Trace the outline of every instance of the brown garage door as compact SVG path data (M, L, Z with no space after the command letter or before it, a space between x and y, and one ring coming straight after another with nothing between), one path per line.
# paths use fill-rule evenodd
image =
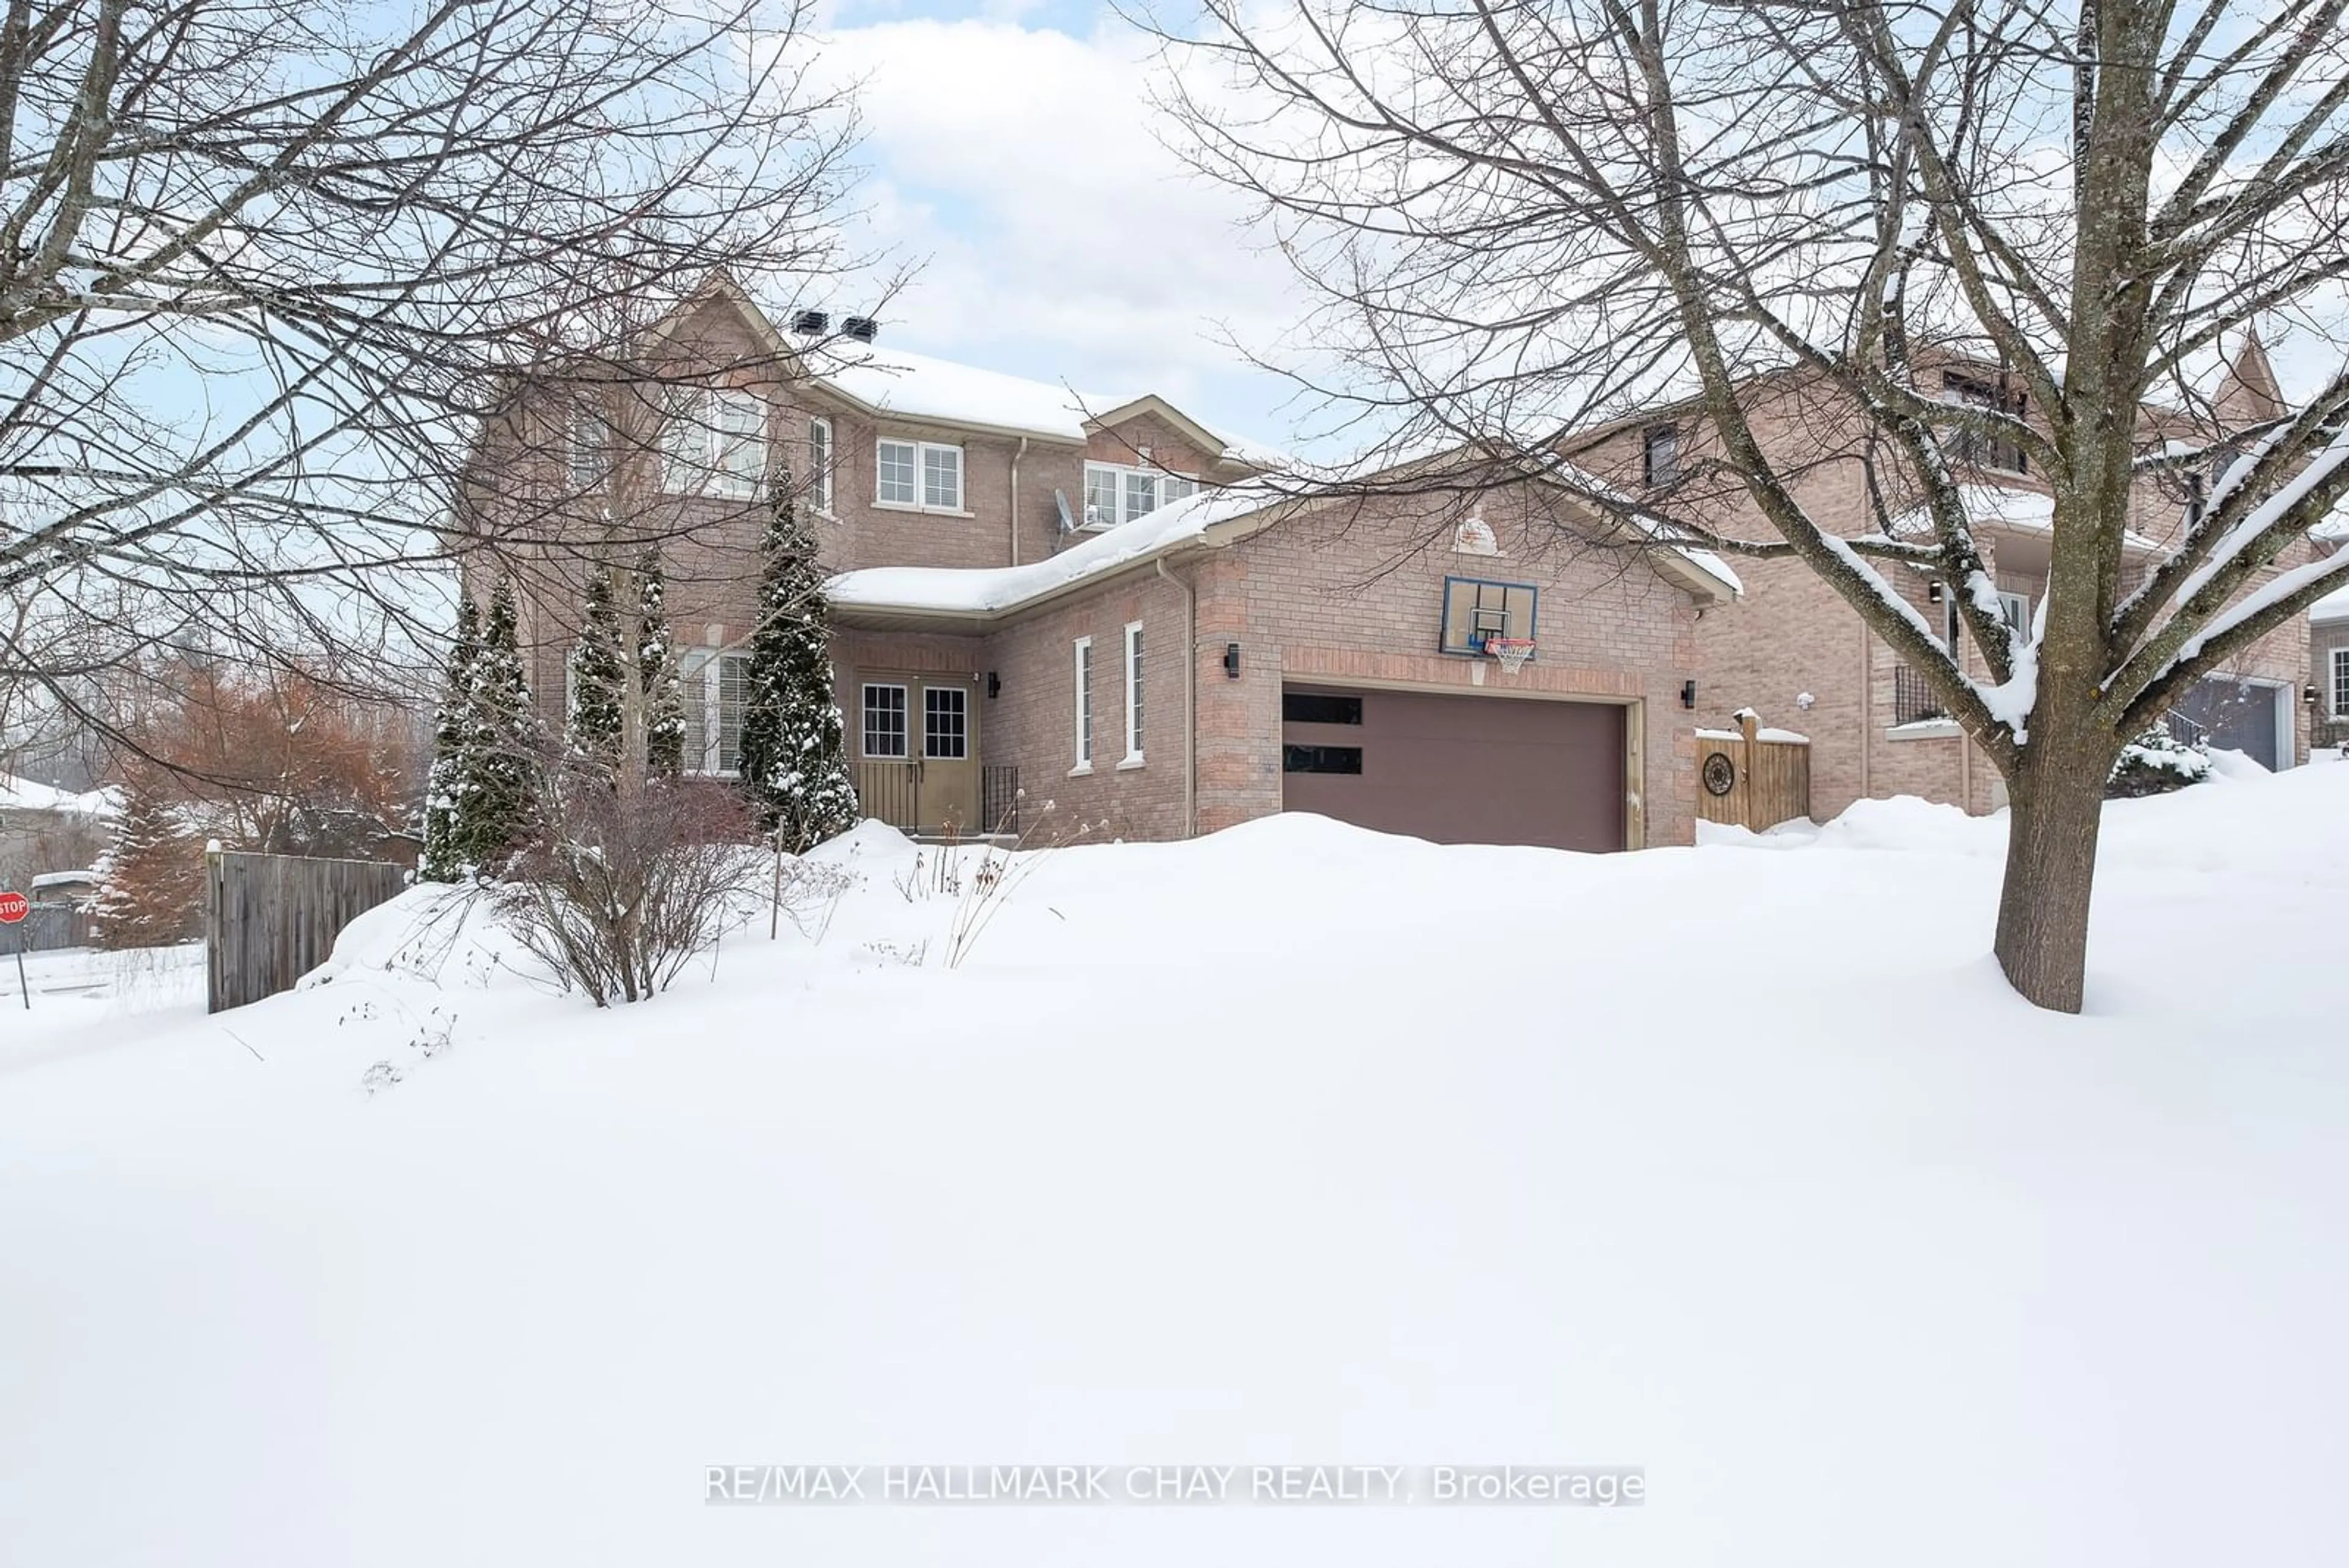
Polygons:
M1625 847L1626 711L1619 705L1444 694L1290 687L1283 694L1284 808L1318 813L1374 829L1447 843L1525 844L1588 850L1611 850Z

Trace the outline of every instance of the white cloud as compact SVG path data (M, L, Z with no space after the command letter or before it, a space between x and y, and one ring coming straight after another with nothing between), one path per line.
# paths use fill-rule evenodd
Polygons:
M1276 407L1289 395L1287 383L1246 368L1219 338L1226 325L1245 342L1270 344L1299 309L1287 265L1239 227L1247 209L1233 192L1192 176L1153 133L1150 52L1140 36L1115 19L1087 38L1003 20L889 20L837 28L828 36L825 69L864 80L859 100L868 126L859 235L923 265L919 277L885 312L885 333L898 345L1102 392L1160 391L1205 418L1278 442L1289 433Z

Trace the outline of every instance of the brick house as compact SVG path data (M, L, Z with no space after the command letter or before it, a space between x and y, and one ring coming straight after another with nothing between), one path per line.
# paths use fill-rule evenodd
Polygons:
M521 587L521 628L534 691L557 722L585 571L619 539L659 539L688 691L688 766L719 776L733 771L745 648L756 611L756 535L769 487L787 467L833 570L834 680L865 812L919 833L1088 829L1094 836L1174 839L1295 807L1442 841L1509 841L1602 850L1692 840L1695 730L1682 696L1696 668L1699 615L1734 597L1737 576L1702 551L1610 549L1597 519L1526 487L1485 498L1467 517L1392 498L1330 504L1252 482L1280 459L1214 431L1153 394L1102 398L901 352L871 339L814 348L722 280L665 321L605 391L555 402L523 395L478 453L459 526L489 537ZM1485 655L1489 639L1532 639L1537 650L1514 673Z
M1909 794L1984 813L2004 805L2002 780L1916 676L1834 591L1798 560L1740 560L1745 594L1702 615L1696 635L1700 722L1718 726L1741 707L1809 737L1811 815L1824 821L1859 799ZM1808 512L1832 533L1863 535L1889 512L1895 530L1929 531L1924 515L1900 501L1896 464L1871 461L1867 431L1851 410L1814 378L1795 374L1754 378L1747 405L1757 433ZM2273 769L2304 761L2310 735L2302 693L2309 681L2309 635L2296 621L2272 631L2226 671L2205 679L2171 713L2172 730L2242 750ZM1594 430L1570 449L1574 460L1631 491L1667 498L1727 535L1769 538L1769 525L1735 482L1705 472L1709 435L1693 410L1667 408ZM2037 609L2049 567L2053 505L2046 480L2008 442L1965 453L1964 501L2009 617L2022 624ZM2147 409L2140 419L2149 443L2169 438L2202 442L2283 410L2265 354L2252 338L2238 352L2212 401L2219 429L2170 410ZM2194 497L2147 479L2135 493L2124 560L2149 561L2186 528ZM1978 670L1945 584L1890 566L1886 574ZM1996 369L1950 358L1928 369L1951 400L2015 405Z
M2341 589L2318 601L2310 613L2310 680L2313 695L2311 745L2337 748L2349 743L2349 589Z

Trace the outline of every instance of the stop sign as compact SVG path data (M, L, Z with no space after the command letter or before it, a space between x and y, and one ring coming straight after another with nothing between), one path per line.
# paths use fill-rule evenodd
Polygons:
M30 909L29 901L24 894L14 892L0 892L0 923L16 923L26 919Z

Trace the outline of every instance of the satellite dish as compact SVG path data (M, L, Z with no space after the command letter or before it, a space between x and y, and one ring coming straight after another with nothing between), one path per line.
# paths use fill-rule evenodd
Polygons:
M1058 517L1058 530L1062 535L1073 534L1076 530L1068 499L1063 492L1056 488L1053 493Z

